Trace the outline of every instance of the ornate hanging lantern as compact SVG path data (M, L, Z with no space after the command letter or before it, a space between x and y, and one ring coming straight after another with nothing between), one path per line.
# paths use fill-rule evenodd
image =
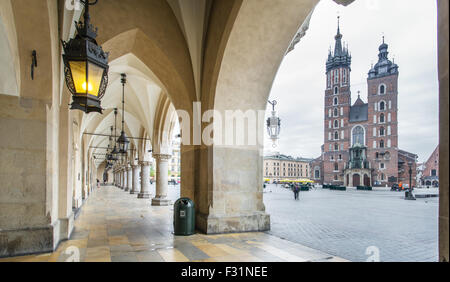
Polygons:
M273 143L273 147L275 148L277 146L276 143L279 138L280 131L281 127L281 122L280 118L276 116L275 105L276 107L277 103L275 100L272 102L268 101L270 102L268 103L272 105L272 116L267 119L267 128L269 136Z
M128 146L130 142L127 137L124 130L124 120L125 110L124 112L125 104L124 92L126 81L126 74L121 74L121 82L123 87L122 100L123 111L122 116L122 129L121 134L117 141L118 145L119 143L119 148L120 154L125 155L126 155L128 150Z
M98 0L92 3L87 0L80 0L85 6L84 19L84 23L80 21L76 23L77 34L75 38L71 39L67 42L62 41L64 51L63 60L66 85L73 96L72 99L71 109L75 109L83 111L87 113L95 112L102 113L102 110L100 102L105 93L108 82L108 58L109 54L103 51L102 47L98 45L95 39L97 36L97 31L90 22L89 6L96 4Z

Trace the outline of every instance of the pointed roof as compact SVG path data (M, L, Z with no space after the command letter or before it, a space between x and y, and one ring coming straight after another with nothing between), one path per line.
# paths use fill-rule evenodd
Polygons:
M350 67L351 63L351 55L349 55L349 53L348 48L343 47L342 41L343 35L341 34L340 27L340 17L338 17L338 22L337 33L335 37L335 44L334 53L331 53L331 49L329 52L327 62L326 64L327 72L334 68L343 66L346 67Z
M358 97L353 106L360 106L365 104L362 100L360 96L360 91L358 91Z
M375 66L370 69L369 74L369 79L377 78L390 75L397 74L398 74L398 65L393 62L389 60L388 55L389 54L388 49L389 45L385 43L385 38L383 35L382 43L379 47L378 61Z

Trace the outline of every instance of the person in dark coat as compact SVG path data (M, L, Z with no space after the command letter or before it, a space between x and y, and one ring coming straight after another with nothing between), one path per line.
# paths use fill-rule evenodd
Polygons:
M297 185L293 185L294 199L297 200L299 199L299 195L300 189L298 185L296 184Z

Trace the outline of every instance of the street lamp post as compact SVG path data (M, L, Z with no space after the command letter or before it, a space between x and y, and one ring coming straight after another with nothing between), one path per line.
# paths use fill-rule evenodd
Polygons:
M409 170L408 169L409 175L409 187L408 191L407 191L405 196L405 200L416 200L416 199L413 195L412 190L413 192L412 183L412 162L408 162Z

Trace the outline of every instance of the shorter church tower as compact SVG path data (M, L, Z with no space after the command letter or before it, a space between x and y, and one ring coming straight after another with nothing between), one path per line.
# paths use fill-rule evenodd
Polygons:
M398 109L398 65L388 59L388 46L384 41L384 36L383 41L379 48L379 58L377 64L371 68L368 74L368 116L369 120L368 129L368 154L371 160L371 165L375 170L374 180L381 185L391 185L398 182L398 119L397 115Z

